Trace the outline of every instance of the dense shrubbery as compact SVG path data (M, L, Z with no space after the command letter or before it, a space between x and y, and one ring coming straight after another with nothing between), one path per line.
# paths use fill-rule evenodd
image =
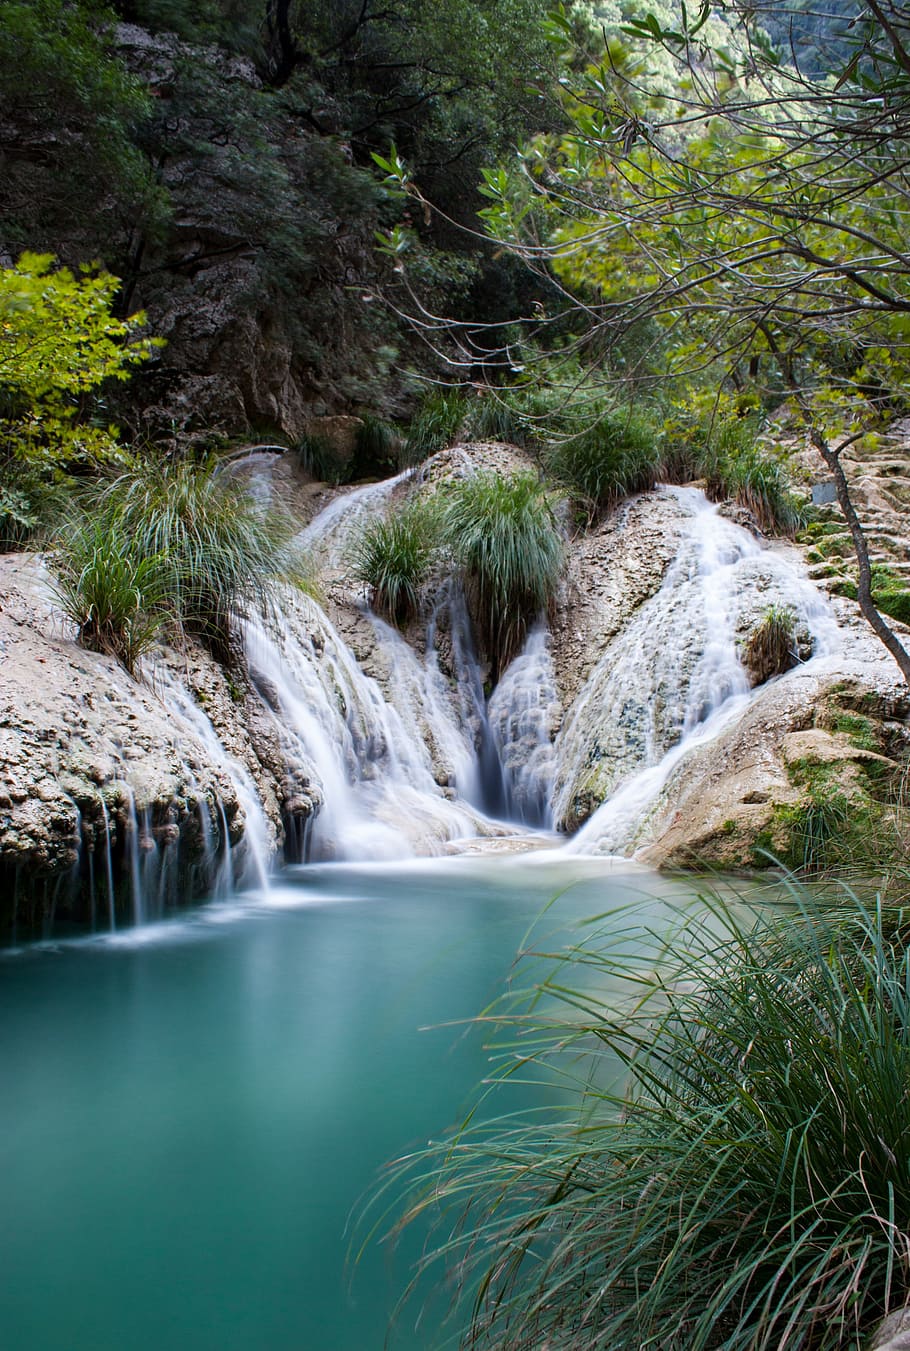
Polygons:
M435 1255L454 1269L464 1312L472 1315L468 1344L534 1351L547 1344L568 1351L636 1351L653 1343L676 1351L767 1351L782 1345L828 1351L864 1345L880 1318L910 1297L906 1218L910 1210L908 1084L910 1080L910 960L904 911L866 914L850 895L840 916L805 910L778 921L763 916L749 933L723 912L635 962L587 940L516 1013L513 1004L502 1018L513 1030L503 1078L530 1058L534 1083L558 1081L571 1098L569 1105L468 1127L419 1161L424 1178L410 1189L404 1220L438 1207L454 1227ZM611 1092L618 1064L629 1067L626 1087Z

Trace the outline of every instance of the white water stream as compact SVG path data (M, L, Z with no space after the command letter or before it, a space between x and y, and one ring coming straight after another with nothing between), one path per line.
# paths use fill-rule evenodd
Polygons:
M561 738L560 753L563 760L589 753L592 701L599 700L596 721L608 739L614 772L612 792L566 847L568 853L628 853L641 819L680 762L732 725L757 695L739 658L735 618L755 594L757 581L770 602L782 599L811 636L813 661L839 650L841 636L829 606L798 565L767 548L745 530L726 519L696 489L668 488L691 513L687 533L659 592L637 612L622 634L611 644L588 681ZM564 775L563 796L556 809L565 809L566 784L573 780Z

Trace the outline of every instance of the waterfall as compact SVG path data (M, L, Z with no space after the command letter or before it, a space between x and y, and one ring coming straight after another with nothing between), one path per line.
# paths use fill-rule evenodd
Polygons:
M278 625L251 620L246 627L246 654L252 677L273 718L289 763L313 767L320 806L307 838L310 857L356 859L409 857L417 853L439 853L453 840L487 831L482 815L456 800L450 788L435 781L429 742L434 741L453 756L453 774L465 756L463 741L434 684L401 639L373 617L386 653L391 655L396 702L388 701L376 681L366 676L325 613L308 598L287 596Z
M272 834L253 778L246 766L228 753L209 718L187 687L166 663L160 662L153 667L154 684L163 700L193 729L214 764L222 768L231 781L244 817L243 841L238 861L234 859L224 807L220 799L212 805L216 813L222 860L211 870L215 875L215 895L228 895L236 882L267 888ZM212 822L208 803L200 797L197 802L203 840L210 858L214 850ZM187 779L192 783L194 777L190 768L186 766Z
M555 762L554 733L560 710L546 625L540 623L530 634L522 652L509 666L490 698L487 716L501 774L506 813L510 819L523 821L530 826L552 829L554 823L551 799Z
M297 536L297 544L315 558L323 567L338 568L343 565L348 548L357 531L367 520L385 507L398 485L408 478L412 471L407 470L390 479L369 484L342 494L329 503Z
M680 545L658 591L638 607L603 651L570 708L562 710L547 625L541 619L488 698L464 594L457 577L442 578L428 608L422 640L413 644L350 593L344 575L352 534L374 513L384 510L404 475L336 497L299 536L332 572L332 594L324 607L292 586L280 590L272 615L239 620L253 695L262 705L256 732L270 750L264 773L286 777L274 789L283 807L288 860L388 860L456 852L477 837L518 837L589 817L565 849L573 853L628 855L636 850L675 767L731 725L758 695L740 661L739 646L770 604L788 606L812 641L814 658L838 652L842 638L828 605L787 550L767 546L727 519L694 488L663 488L676 501L681 519ZM274 835L250 767L229 750L174 665L163 655L150 661L151 685L222 777L223 799L189 753L178 751L179 798L197 818L205 886L221 898L250 883L266 889ZM104 828L89 862L92 915L96 888L111 929L115 922L115 864L123 870L135 925L159 917L176 898L178 831L160 828L129 784L116 781L122 831L112 860L110 796L99 805ZM230 841L242 823L242 843L233 849Z
M786 604L811 634L815 658L837 651L841 639L830 609L813 585L789 560L767 548L745 530L722 517L697 489L667 488L690 514L681 547L658 593L642 607L606 651L588 681L560 740L556 818L565 813L593 740L602 759L597 771L608 796L566 848L573 853L624 853L634 844L636 828L679 762L736 720L755 696L739 657L736 623L748 597L754 602L756 577L761 574L761 593L769 603Z

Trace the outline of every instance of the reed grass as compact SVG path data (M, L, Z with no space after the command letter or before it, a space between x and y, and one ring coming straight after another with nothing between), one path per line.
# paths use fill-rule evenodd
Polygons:
M437 392L430 395L424 400L408 428L406 437L401 450L401 468L414 467L422 463L430 456L452 445L466 413L467 405L463 395L456 390Z
M630 409L611 409L602 413L596 425L575 436L551 445L544 455L544 463L549 474L586 507L590 520L633 493L652 489L661 475L661 430L643 414Z
M777 675L782 674L799 663L797 639L797 619L795 611L787 606L771 605L750 633L742 649L741 658L743 664L750 673L755 684L760 684Z
M558 1351L846 1351L859 1351L884 1315L910 1298L910 923L907 910L866 909L844 890L835 913L798 894L790 914L745 923L716 905L711 923L680 931L668 945L653 939L653 967L628 968L625 956L590 941L571 951L527 1001L503 1011L498 1054L508 1056L500 1077L540 1083L556 1076L572 1094L570 1104L474 1124L398 1165L375 1200L380 1209L391 1193L406 1189L398 1226L436 1215L438 1236L423 1269L447 1268L456 1293L456 1319L469 1320L463 1346ZM604 1058L627 1067L624 1087L612 1089ZM597 996L605 985L614 992L608 1003Z
M369 589L371 607L397 625L404 625L419 609L422 587L439 546L439 514L432 503L414 501L396 511L368 523L354 542L351 555L354 577Z
M725 417L716 427L712 427L705 443L695 449L694 472L706 478L708 495L715 500L732 499L751 513L762 531L793 536L805 523L805 508L793 493L788 475L782 463L768 452L760 443L758 423L752 418Z
M114 522L82 517L72 521L65 534L65 545L61 540L49 556L55 579L54 592L62 611L77 625L82 646L117 658L132 675L140 658L155 641L172 615L168 608L168 571L162 555L139 555L130 536Z
M266 613L279 578L313 589L302 561L293 550L291 521L263 506L213 460L200 464L154 458L135 462L105 483L91 485L51 553L62 608L79 624L82 642L117 655L131 671L168 616L177 627L202 637L222 661L231 658L235 617L249 607Z

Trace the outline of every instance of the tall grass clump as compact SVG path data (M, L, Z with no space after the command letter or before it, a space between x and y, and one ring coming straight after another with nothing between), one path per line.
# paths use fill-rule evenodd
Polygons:
M371 607L397 625L405 624L419 609L421 589L438 548L439 518L431 503L416 501L383 517L368 522L354 543L352 553L353 576L369 589Z
M389 475L396 467L401 443L398 430L392 423L371 414L364 414L357 429L355 443L354 462L356 470L355 476L360 477L375 474Z
M774 676L782 674L799 663L799 657L796 613L791 607L771 604L749 634L741 652L742 663L750 675L754 685L760 684Z
M715 500L732 499L750 511L762 531L792 536L805 522L805 509L794 494L783 464L765 449L758 438L759 428L755 419L727 416L710 429L704 442L695 448L695 472L706 479L708 496Z
M115 657L133 674L140 658L154 642L169 617L166 561L159 555L140 555L131 536L116 521L82 518L73 519L63 542L49 555L55 578L54 592L63 611L77 626L79 640L86 648Z
M522 400L514 391L507 389L494 390L476 399L469 405L465 420L465 434L470 440L502 442L522 447L526 446L531 438L526 420L522 415Z
M467 406L464 396L457 391L433 393L424 400L409 426L401 452L401 464L403 468L417 466L429 457L453 444L466 412Z
M910 1299L910 929L905 912L867 912L852 898L841 916L804 909L745 931L728 916L720 938L715 922L651 950L654 974L590 943L575 951L524 1007L511 1013L498 1050L507 1058L503 1078L563 1083L571 1104L467 1127L417 1160L401 1164L396 1185L407 1186L403 1222L442 1211L442 1235L433 1256L448 1265L470 1324L463 1345L525 1351L638 1351L651 1346L673 1351L860 1351L883 1316ZM617 1060L628 1068L626 1086L612 1090ZM595 998L598 987L614 990L609 1006ZM615 1011L624 981L625 1013Z
M314 433L304 433L297 442L296 447L301 467L305 472L318 481L337 486L350 482L352 470L352 461L340 455L337 449L327 437Z
M462 572L469 604L481 648L491 664L491 675L494 682L520 648L530 625L552 602L563 564L563 538L553 511L553 498L533 472L504 477L490 472L473 475L457 484L443 511L443 533Z
M144 463L117 477L102 496L101 505L133 539L141 556L167 559L169 592L180 620L188 629L223 651L230 637L234 613L247 606L265 610L277 579L295 569L290 544L293 528L287 519L263 507L240 481L221 471L213 458L205 463L154 461Z
M589 518L593 519L630 494L653 488L661 474L661 430L646 415L629 409L612 409L603 413L595 425L573 437L555 443L545 452L544 462L549 474L586 507Z
M292 528L288 521L262 506L239 481L220 469L215 459L199 464L188 461L171 462L158 458L138 461L94 491L84 506L84 522L75 527L75 540L108 541L96 556L122 560L122 575L131 575L141 611L155 613L163 602L177 625L202 638L222 660L229 658L235 614L247 607L266 609L278 577L295 577L298 571L291 544ZM58 572L89 599L88 585L98 568L83 573L68 561L73 547L69 533L57 549Z

